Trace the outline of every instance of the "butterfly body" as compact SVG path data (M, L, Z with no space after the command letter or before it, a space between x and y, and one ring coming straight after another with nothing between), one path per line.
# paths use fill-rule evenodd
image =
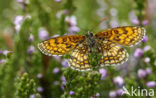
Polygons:
M124 27L119 27L110 29L100 32L94 34L91 32L87 32L85 36L81 35L73 35L57 37L46 40L38 44L39 49L45 54L50 56L55 55L64 55L70 52L71 52L71 56L69 59L69 66L74 69L78 70L83 71L89 70L93 68L92 64L94 63L95 66L99 66L116 65L123 64L128 58L128 54L126 50L122 47L120 46L132 46L138 44L143 38L145 34L145 29L141 27L133 26L122 26Z
M86 39L88 43L90 46L94 46L95 44L95 38L93 34L93 33L88 31L86 35Z

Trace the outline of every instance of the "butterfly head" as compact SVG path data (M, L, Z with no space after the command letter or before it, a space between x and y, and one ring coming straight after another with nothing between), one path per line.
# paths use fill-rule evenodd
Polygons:
M92 38L93 37L93 33L88 31L86 34L87 39L88 38Z
M95 39L93 35L93 33L88 31L86 34L87 41L89 45L89 46L93 47L95 44Z

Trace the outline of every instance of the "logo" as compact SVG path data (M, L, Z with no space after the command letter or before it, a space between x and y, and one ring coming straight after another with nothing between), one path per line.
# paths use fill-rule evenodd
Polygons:
M154 89L142 89L138 86L137 88L134 88L132 85L129 91L124 85L122 88L122 91L123 89L122 95L126 94L130 96L154 96Z

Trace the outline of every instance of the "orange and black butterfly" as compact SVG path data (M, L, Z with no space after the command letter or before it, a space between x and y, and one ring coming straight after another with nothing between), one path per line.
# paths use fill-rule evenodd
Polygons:
M103 66L108 65L116 65L124 63L128 59L128 55L127 51L121 46L130 46L130 47L139 43L143 38L145 34L145 29L141 27L133 26L122 26L124 27L119 27L113 28L94 34L90 32L86 32L88 33L84 36L82 35L68 35L52 38L48 40L46 40L38 44L38 46L42 53L43 53L46 55L52 56L55 55L64 55L70 52L71 52L71 55L69 59L69 64L71 68L82 71L86 71L92 69L92 68L88 55L93 52L92 50L94 49L97 54L101 54L102 55L99 61L99 65Z

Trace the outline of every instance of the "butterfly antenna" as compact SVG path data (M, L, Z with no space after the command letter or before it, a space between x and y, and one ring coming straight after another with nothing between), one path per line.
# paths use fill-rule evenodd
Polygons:
M88 32L88 29L84 28L79 28L82 30L80 31Z
M85 28L80 28L81 30L86 32L91 31L92 31L98 27L101 22L102 24L102 22L107 20L106 16L105 18L103 18L100 22L96 23L92 29L90 30L89 30Z

